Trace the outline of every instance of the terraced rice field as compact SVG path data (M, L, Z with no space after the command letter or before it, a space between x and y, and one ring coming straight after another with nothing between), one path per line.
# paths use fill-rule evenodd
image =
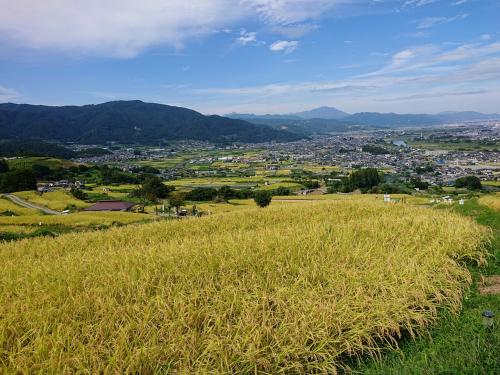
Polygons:
M461 261L467 259L484 262L484 243L488 237L487 230L467 218L446 211L402 205L387 205L376 200L278 204L265 209L249 208L243 211L188 220L160 222L105 231L62 235L54 239L25 240L0 245L0 263L4 266L0 278L0 364L8 373L146 373L169 372L183 374L232 373L335 373L347 367L349 358L379 353L382 348L395 347L401 334L415 335L436 321L440 309L459 312L463 295L472 278Z

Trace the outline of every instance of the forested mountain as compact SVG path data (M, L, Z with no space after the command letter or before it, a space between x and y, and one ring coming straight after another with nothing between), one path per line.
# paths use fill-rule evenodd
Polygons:
M0 105L0 138L5 139L13 138L28 139L35 138L68 142L91 143L98 144L113 141L125 143L157 143L161 141L189 139L224 143L231 142L293 141L301 138L301 136L285 131L274 129L264 125L253 124L245 121L218 116L207 116L186 108L136 101L116 101L96 105L74 106L64 106L60 107L9 103Z

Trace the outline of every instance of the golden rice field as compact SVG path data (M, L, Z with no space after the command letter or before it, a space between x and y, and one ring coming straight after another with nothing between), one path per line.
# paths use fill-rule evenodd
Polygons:
M69 227L77 227L101 225L111 225L115 223L127 224L155 219L153 215L127 212L79 212L66 215L51 215L29 216L0 217L0 226L11 225L11 226L50 225L63 225Z
M493 195L486 195L479 198L479 203L483 205L487 206L498 211L500 211L500 193L497 193Z
M18 197L31 202L35 204L47 207L53 210L61 211L65 209L69 206L73 205L77 208L83 208L89 206L89 204L81 200L77 199L70 195L70 193L62 190L58 190L50 192L44 193L41 195L34 191L26 191L13 193Z
M0 233L4 233L23 234L28 234L34 232L37 228L34 226L27 226L7 225L0 225Z
M292 201L303 200L309 201L314 200L327 200L340 201L344 200L355 201L383 201L384 194L326 194L322 195L296 195L284 196L276 197L275 200L281 200L279 201L288 200ZM414 196L406 194L390 194L391 199L396 199L402 202L414 205L427 205L430 201L429 197L421 196Z
M105 232L70 233L53 239L24 240L0 245L0 344L0 364L7 373L177 373L181 374L336 373L346 365L345 358L379 353L382 347L396 346L396 339L405 332L413 336L435 321L442 307L457 313L472 276L459 260L467 258L484 261L483 244L489 233L470 219L445 211L401 205L385 205L374 200L363 202L343 201L280 205L263 209L252 208L239 212L188 220L155 222L137 227L115 228Z
M22 216L31 215L41 215L40 211L35 209L27 208L22 207L14 203L6 198L0 198L0 212L3 212L8 211L12 212L16 215Z

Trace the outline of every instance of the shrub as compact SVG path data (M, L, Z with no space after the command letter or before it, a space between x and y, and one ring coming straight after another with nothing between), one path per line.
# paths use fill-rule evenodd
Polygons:
M271 193L268 191L264 190L260 190L255 192L254 196L254 200L257 205L262 208L267 206L271 203L272 197Z

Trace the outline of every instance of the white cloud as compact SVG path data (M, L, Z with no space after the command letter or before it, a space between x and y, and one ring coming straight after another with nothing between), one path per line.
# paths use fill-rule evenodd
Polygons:
M418 22L417 28L420 29L426 29L431 28L435 26L441 25L453 22L453 21L465 19L468 15L466 14L461 14L451 17L428 17L423 19Z
M485 40L486 41L491 39L491 35L489 34L484 34L482 35L481 35L480 39L483 40Z
M469 1L467 0L458 0L454 2L453 1L452 5L455 6L461 5L466 3Z
M8 43L12 46L44 50L48 49L79 55L92 54L122 57L133 57L146 48L156 45L165 45L180 49L191 38L197 38L212 34L216 30L225 30L243 20L258 19L272 27L281 26L284 31L298 35L315 27L302 23L319 18L334 6L351 0L170 0L34 0L0 0L0 42ZM247 34L246 40L253 37Z
M20 95L14 90L0 85L0 102L5 102L13 99L18 97Z
M297 23L312 19L318 18L323 14L335 6L348 2L345 0L243 0L243 3L254 7L262 18L269 23L276 24L288 25Z
M419 7L424 6L435 2L438 0L408 0L404 3L404 7Z
M297 49L299 45L299 41L280 41L282 40L274 42L270 45L269 49L274 52L284 52L285 54L289 54Z
M262 43L263 42L258 41L256 32L249 32L244 29L240 30L240 35L237 39L238 44L245 46L246 45L258 45Z

